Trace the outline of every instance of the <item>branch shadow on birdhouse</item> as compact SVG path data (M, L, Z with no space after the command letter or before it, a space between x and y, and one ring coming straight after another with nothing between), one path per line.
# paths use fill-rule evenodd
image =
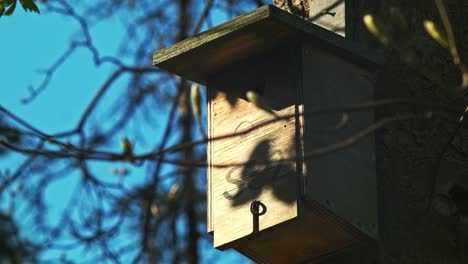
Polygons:
M246 91L252 91L259 95L268 105L272 109L276 111L280 111L293 105L296 103L296 81L298 81L298 77L295 71L297 55L293 53L295 45L285 45L281 52L276 51L265 52L257 56L252 57L226 67L221 71L216 72L208 78L207 85L215 88L211 100L215 100L222 95L231 108L235 108L240 99L246 100Z
M295 177L296 173L289 164L285 164L282 160L285 155L281 149L276 149L271 145L271 141L267 139L260 142L254 149L250 156L249 160L246 164L233 167L229 170L226 176L226 181L231 183L234 187L223 192L223 196L227 199L231 201L232 206L238 206L249 202L258 198L262 192L270 189L274 196L281 201L289 204L295 201L295 197L282 191L278 187L287 183L290 177Z

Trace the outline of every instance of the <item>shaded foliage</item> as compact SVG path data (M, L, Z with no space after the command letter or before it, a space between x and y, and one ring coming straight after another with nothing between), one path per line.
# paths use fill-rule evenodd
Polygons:
M0 17L4 15L7 16L12 15L16 8L18 0L1 0L0 3ZM40 13L39 9L35 2L37 0L19 0L20 3L23 8L26 12L31 12Z
M37 247L28 241L21 239L18 232L18 228L11 216L0 212L0 263L9 263L13 264L18 263L36 263L36 255Z

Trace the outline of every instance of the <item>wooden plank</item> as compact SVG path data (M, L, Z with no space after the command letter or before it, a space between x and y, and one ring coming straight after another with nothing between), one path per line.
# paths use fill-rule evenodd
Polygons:
M291 164L274 164L275 160L295 157L295 119L279 124L275 123L261 128L249 134L226 140L221 140L213 144L213 162L224 164L250 162L261 162L268 160L273 165L255 164L212 169L212 173L214 232L214 247L221 247L226 244L249 235L254 231L253 216L250 210L251 202L256 199L266 205L267 212L259 218L259 231L261 231L291 219L297 217L297 178L294 159ZM214 130L215 137L221 135L243 130L272 119L272 116L260 110L248 102L240 100L232 108L226 98L218 94L213 111L221 118L215 120L214 124L218 125ZM276 113L283 115L290 115L295 113L294 105Z
M347 230L342 228L329 218L317 213L311 208L306 206L304 216L296 220L289 221L265 231L259 236L252 239L245 239L241 241L236 245L236 249L253 260L257 263L273 264L290 263L318 263L316 260L324 256L331 255L336 252L346 248L361 240L362 238Z
M213 169L208 165L207 172L207 229L207 233L213 234L214 230L213 223L212 192L213 194L212 185L212 180L213 176L212 175ZM207 113L206 117L207 121L207 138L214 138L213 127L213 118L211 114L213 113L212 106L212 102L213 100L212 95L216 94L209 85L207 88ZM207 163L213 160L212 148L212 144L208 142L207 147Z
M270 5L266 5L230 21L161 50L153 53L153 65L185 78L205 85L209 76L215 74L228 66L266 51L277 48L285 43L293 43L305 38L311 38L326 49L330 49L339 54L365 64L373 64L381 61L381 57L377 54L366 50L325 29L290 14Z
M291 115L292 119L273 122L243 135L209 142L209 164L245 164L221 168L209 166L208 173L212 185L210 189L210 222L214 233L214 247L225 248L228 244L250 235L254 231L253 218L250 207L252 201L258 200L266 206L267 212L259 218L258 232L298 217L299 177L296 167L297 137L296 108L298 77L297 67L299 57L293 54L294 48L285 47L273 53L267 53L235 65L210 79L208 85L210 93L210 109L208 113L210 126L210 135L215 138L227 134L241 132L277 118L246 101L244 93L248 90L257 90L265 101L275 110L277 115ZM292 159L288 164L276 164L275 160ZM267 164L256 164L255 162L267 162Z
M156 52L153 57L153 61L154 65L160 64L160 63L200 47L211 41L221 38L251 24L259 21L269 16L269 6L263 6L253 11L245 14L235 19L234 19L189 38Z

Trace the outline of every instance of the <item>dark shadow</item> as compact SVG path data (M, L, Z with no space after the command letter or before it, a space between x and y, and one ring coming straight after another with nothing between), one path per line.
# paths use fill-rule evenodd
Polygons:
M223 195L226 199L230 200L233 206L239 206L257 199L264 189L268 188L272 189L274 196L285 203L293 203L297 198L296 193L291 191L284 191L284 186L290 184L296 184L296 173L293 169L290 164L282 164L274 161L272 158L279 159L286 158L281 150L274 150L272 149L270 140L262 140L255 148L249 158L249 162L245 165L234 167L228 171L225 180L233 184L233 188L225 191ZM264 165L265 160L271 161L271 164Z
M223 68L209 76L207 82L207 87L213 88L212 99L218 98L220 92L224 94L229 105L233 108L238 102L238 100L246 100L246 92L250 90L256 92L267 103L270 108L277 111L288 107L296 102L296 91L297 87L298 73L296 64L299 60L295 57L297 48L286 45L274 51L266 51Z
M261 118L256 120L242 116L235 112L239 109L244 114L250 114L245 110L247 100L246 95L247 91L253 91L260 96L264 104L274 111L285 113L293 111L283 111L297 104L297 90L299 86L300 74L298 70L300 62L298 48L295 43L286 43L274 50L268 49L225 67L208 77L207 86L210 93L209 97L212 112L208 114L209 118L220 122L211 121L211 134L216 130L221 134L226 132L235 133L242 131L261 122L265 118L257 113L259 112L269 115L257 107L249 107L253 115ZM295 148L285 149L284 145L276 145L275 141L266 138L260 141L264 133L281 133L290 129L281 120L269 128L259 128L239 137L232 138L230 144L242 147L233 146L238 152L242 152L242 149L251 150L251 153L234 153L220 151L216 154L238 157L248 155L248 163L241 166L229 167L226 174L218 177L225 177L229 187L224 190L223 196L230 201L232 206L238 206L248 204L257 199L266 191L271 191L274 197L287 204L291 204L298 199L298 174L295 168L295 161L284 163L274 162L297 155ZM297 135L288 135L289 139L284 138L280 135L274 136L281 138L278 142L286 140L293 141L291 145L296 145ZM242 146L244 141L252 142L251 138L259 141L252 150L250 143ZM225 125L227 121L236 123L220 127L220 123ZM215 163L217 157L211 157ZM298 126L296 122L290 125ZM265 204L266 208L271 205Z
M253 227L252 234L257 234L260 232L259 223L259 217L263 215L267 212L267 208L266 205L259 201L254 200L254 201L251 202L250 208L250 212L251 212L253 217L253 221L252 225Z

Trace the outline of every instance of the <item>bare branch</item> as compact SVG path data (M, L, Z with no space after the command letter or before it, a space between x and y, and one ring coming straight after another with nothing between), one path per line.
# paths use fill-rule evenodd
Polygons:
M192 35L198 33L204 21L208 16L211 9L213 5L213 0L206 0L205 6L204 7L197 21L196 21L192 31Z
M368 126L368 127L349 137L339 142L322 147L314 149L304 154L303 158L306 159L334 152L352 146L367 136L386 125L398 121L403 121L413 119L427 119L426 115L415 115L411 114L409 115L403 115L395 117L385 118ZM284 164L295 163L297 158L298 157L290 157L277 160L259 160L236 163L226 163L218 164L208 163L204 161L190 160L172 160L166 159L164 162L180 166L197 167L204 167L208 166L216 168L221 168L251 165L263 165Z
M307 112L306 114L298 114L307 117L329 113L343 113L368 111L378 107L402 105L409 105L429 108L432 115L432 111L442 111L450 113L456 113L455 108L445 105L422 102L409 99L390 99L373 102L344 106L334 106ZM41 155L56 158L72 158L80 160L115 161L120 160L125 161L127 157L121 153L117 153L91 150L93 149L78 148L71 145L67 145L69 151L64 152L63 150L53 151L30 149L21 148L2 140L0 144L12 150L25 154ZM279 121L295 118L296 114L280 116L276 118L262 122L242 131L218 136L213 138L209 138L196 141L182 143L171 147L144 154L133 156L133 160L137 161L148 160L153 160L157 158L161 158L166 154L184 150L194 146L207 143L209 141L215 141L247 134L262 127L266 126ZM165 138L169 135L167 131L168 125L166 128ZM427 111L423 114L427 115Z
M453 62L459 69L462 75L462 79L461 88L464 89L468 87L468 68L464 64L461 59L458 51L451 23L449 18L444 4L442 0L435 0L436 5L441 19L447 34L448 42L448 48L450 53L452 57Z

